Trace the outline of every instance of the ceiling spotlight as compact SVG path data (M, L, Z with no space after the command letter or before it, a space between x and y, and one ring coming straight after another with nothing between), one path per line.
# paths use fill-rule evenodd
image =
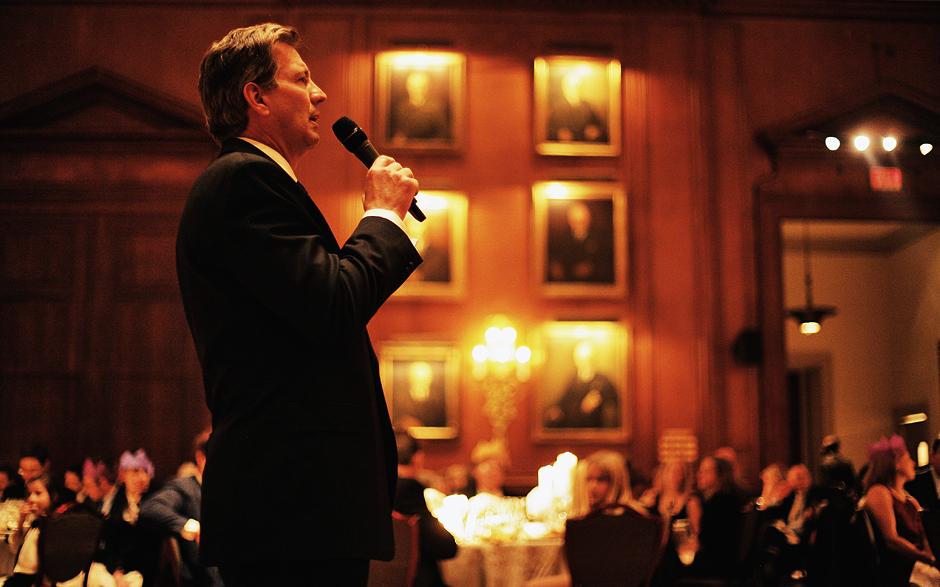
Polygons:
M840 140L837 137L832 136L825 138L825 145L830 151L834 151L838 150L841 144Z
M896 148L897 144L897 140L892 137L884 137L882 141L882 145L885 151L892 151Z
M922 155L926 155L932 151L933 149L933 145L929 143L924 143L920 145L920 151Z
M870 140L867 136L863 135L859 135L854 139L854 143L855 147L858 151L864 151L868 148L870 144Z

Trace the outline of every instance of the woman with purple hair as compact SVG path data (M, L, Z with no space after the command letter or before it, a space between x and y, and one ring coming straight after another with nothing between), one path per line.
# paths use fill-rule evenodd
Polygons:
M863 501L864 507L872 519L881 560L878 570L880 578L879 584L888 587L906 587L910 585L940 587L940 571L927 539L922 521L918 502L905 491L904 484L915 477L915 465L902 438L894 434L891 439L884 438L868 447L870 466L864 480L865 495Z

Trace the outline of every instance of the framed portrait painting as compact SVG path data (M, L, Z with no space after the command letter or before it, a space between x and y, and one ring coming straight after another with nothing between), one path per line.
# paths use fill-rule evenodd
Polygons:
M621 153L621 66L619 60L582 57L555 56L536 58L534 73L534 127L536 152L545 155L594 156L615 156Z
M561 321L545 323L536 336L535 370L537 374L533 426L535 440L602 440L621 441L626 439L630 432L628 407L630 403L627 382L627 330L620 322L605 321Z
M425 298L460 299L466 295L467 267L467 199L465 194L459 192L426 190L420 192L416 197L419 206L428 218L423 222L418 222L410 214L406 216L405 223L409 236L416 240L416 247L423 261L402 286L393 294L393 298L421 297Z
M620 184L612 182L540 182L533 186L533 226L535 272L543 295L550 297L622 297L626 291L627 260L626 241L627 214L624 191Z
M407 427L416 438L429 439L445 439L456 438L458 434L458 397L460 354L454 345L428 342L390 342L382 345L379 353L381 377L393 425Z
M465 59L462 54L446 52L410 51L389 51L376 55L376 127L379 131L376 143L384 149L418 150L456 152L461 148L463 111L465 98Z

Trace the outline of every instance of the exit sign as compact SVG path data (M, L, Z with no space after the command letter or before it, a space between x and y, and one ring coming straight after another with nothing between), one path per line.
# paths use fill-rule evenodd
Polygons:
M895 167L872 167L870 170L870 183L873 190L878 191L900 191L902 186L902 174L900 169Z

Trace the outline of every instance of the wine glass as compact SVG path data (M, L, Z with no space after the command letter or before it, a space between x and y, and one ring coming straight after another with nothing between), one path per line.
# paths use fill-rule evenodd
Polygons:
M685 519L675 519L672 524L672 536L673 542L680 560L682 564L687 566L691 564L694 560L697 549L696 541L689 520Z

